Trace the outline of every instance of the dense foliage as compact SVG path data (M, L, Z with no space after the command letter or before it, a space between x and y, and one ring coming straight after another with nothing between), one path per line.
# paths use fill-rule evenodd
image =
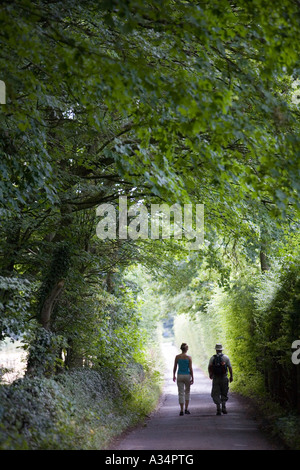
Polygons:
M0 434L0 450L94 450L105 449L115 437L130 426L135 425L151 411L157 402L160 390L159 384L152 373L148 373L147 380L143 375L143 368L134 366L127 370L125 374L119 377L113 374L108 370L73 369L63 374L58 375L52 378L38 377L15 381L11 386L3 385L0 389L0 413L1 417Z
M27 378L46 377L51 381L58 372L76 367L96 370L107 366L117 375L124 372L129 364L144 363L144 355L159 317L148 298L148 308L141 308L139 290L146 287L146 270L158 280L168 281L167 290L180 300L177 306L168 298L168 313L194 305L194 295L212 319L219 316L220 309L226 311L229 337L245 337L231 345L237 356L251 350L253 339L247 325L259 336L259 360L275 356L279 368L285 360L286 343L298 337L297 268L288 269L289 256L298 257L296 249L286 247L300 242L297 236L299 209L299 5L297 1L284 0L275 5L264 0L213 0L206 2L163 0L87 0L72 1L18 0L1 2L0 60L1 78L6 84L6 104L0 107L1 142L0 183L0 333L2 339L24 337L28 350ZM111 203L118 210L119 196L126 196L129 204L142 203L148 208L154 203L205 204L205 245L192 254L187 240L140 239L137 231L136 239L100 239L95 232L99 219L96 210L100 204ZM259 270L266 274L277 264L284 269L284 277L274 277L274 291L266 293L273 303L265 303L264 290L259 290ZM289 376L290 385L284 394L274 383L274 379L265 372L265 379L280 401L285 400L294 391L293 372ZM139 277L130 275L128 269L138 264ZM243 324L248 332L235 331ZM212 287L209 272L215 273ZM261 361L258 369L266 370Z

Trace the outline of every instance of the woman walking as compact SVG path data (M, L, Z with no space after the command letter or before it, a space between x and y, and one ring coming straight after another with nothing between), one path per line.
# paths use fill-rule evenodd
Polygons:
M192 357L187 355L188 347L187 343L182 343L180 348L183 353L176 355L174 363L173 374L173 381L176 382L176 371L178 366L177 379L178 393L180 408L180 416L184 415L183 408L185 404L185 414L190 414L188 409L190 398L190 387L194 382L192 363Z

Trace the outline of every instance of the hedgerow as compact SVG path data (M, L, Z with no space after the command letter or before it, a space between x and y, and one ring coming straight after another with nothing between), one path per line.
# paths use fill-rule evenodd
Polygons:
M0 449L25 450L56 450L103 449L116 436L128 427L137 423L154 408L160 393L160 381L158 372L148 370L145 374L141 374L140 365L134 364L123 373L113 375L110 370L94 370L87 368L75 369L63 372L52 378L38 377L27 377L17 380L12 385L0 385Z

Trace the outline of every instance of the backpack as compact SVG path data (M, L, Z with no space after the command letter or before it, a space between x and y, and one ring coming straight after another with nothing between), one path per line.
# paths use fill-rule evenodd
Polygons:
M219 376L227 374L227 366L223 359L223 354L215 354L214 357L212 366L214 375Z

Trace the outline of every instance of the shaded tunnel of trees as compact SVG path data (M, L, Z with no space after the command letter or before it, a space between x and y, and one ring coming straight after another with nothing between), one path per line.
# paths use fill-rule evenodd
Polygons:
M121 378L129 366L137 370L141 381L147 373L147 347L156 336L158 323L170 317L193 326L198 338L191 338L204 364L217 338L223 341L235 367L236 390L251 396L267 396L299 421L300 401L300 365L292 361L292 343L300 338L299 217L299 143L299 2L286 0L273 4L260 0L231 2L227 0L203 2L160 0L65 1L1 1L0 61L1 76L6 88L6 104L0 105L0 207L1 215L0 238L0 340L22 338L28 351L27 380L55 377L73 369L108 369ZM187 236L152 239L150 223L148 237L142 237L137 226L135 237L100 239L95 230L101 219L96 212L101 204L111 204L119 215L119 198L125 195L132 210L127 222L133 224L144 206L150 214L150 205L204 204L204 242L198 250L191 250Z

